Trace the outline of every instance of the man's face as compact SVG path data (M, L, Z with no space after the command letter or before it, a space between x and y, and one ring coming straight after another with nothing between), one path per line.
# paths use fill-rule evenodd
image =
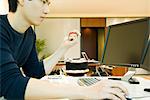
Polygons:
M24 0L23 10L22 13L25 19L26 20L30 23L28 24L34 25L38 25L43 21L46 16L47 13L48 15L50 3L50 0Z

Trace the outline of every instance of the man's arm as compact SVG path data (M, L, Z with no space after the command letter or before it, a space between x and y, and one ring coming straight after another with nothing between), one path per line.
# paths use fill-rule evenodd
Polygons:
M80 98L84 98L82 92L83 94L82 90L83 92L84 88L80 89L82 88L78 86L73 86L73 84L68 84L70 85L66 84L66 86L63 82L62 84L60 83L56 84L58 83L51 83L47 81L40 80L31 78L28 83L25 94L25 99L32 99L30 100L37 99L41 100L43 99L47 99L62 98L69 98L76 99L80 97Z
M44 62L45 73L48 74L52 71L53 67L57 64L58 60L60 60L60 58L64 55L67 50L76 44L77 44L80 36L80 33L78 32L76 32L77 36L77 38L72 38L72 41L70 38L72 37L69 38L70 35L68 33L68 36L66 36L63 42L59 48L49 57L48 57L42 61Z
M86 87L80 86L74 84L68 83L52 83L47 81L39 80L31 78L28 83L26 88L25 95L25 99L29 99L33 100L40 99L54 99L58 98L79 99L104 99L121 100L125 100L125 96L126 92L125 88L121 86L121 85L111 81L102 81L98 82L95 84L91 86Z
M67 48L60 46L62 47L60 47L50 56L43 60L44 68L45 69L45 73L48 74L52 71L54 67L58 62L67 50Z

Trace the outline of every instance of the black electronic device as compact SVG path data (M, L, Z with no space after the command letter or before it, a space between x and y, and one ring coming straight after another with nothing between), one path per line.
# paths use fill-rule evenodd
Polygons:
M86 62L79 62L81 63L77 62L78 63L72 62L66 62L66 70L84 70L88 69L88 63Z
M145 69L149 71L150 71L150 25L149 28L149 39L148 37L147 42L142 56L141 63L141 68Z
M101 64L107 65L122 66L126 66L138 68L139 66L140 68L142 56L145 48L147 44L147 39L149 34L149 30L150 18L143 18L145 19L141 19L124 23L113 25L109 26L107 35L105 43L104 50L102 56ZM149 56L148 54L147 56Z
M146 54L144 58L144 60L141 66L141 68L145 69L149 71L150 71L150 47L149 47Z
M150 92L150 88L144 88L144 91L149 92Z
M74 76L81 76L85 75L85 73L89 72L88 66L88 62L84 62L81 61L77 62L66 62L66 71L67 75ZM78 61L78 60L77 59L77 61Z

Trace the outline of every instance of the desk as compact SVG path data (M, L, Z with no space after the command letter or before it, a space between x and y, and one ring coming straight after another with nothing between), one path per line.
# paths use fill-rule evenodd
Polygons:
M126 67L119 67L119 66L115 68L106 66L104 65L102 65L98 62L88 62L88 67L90 71L88 74L88 76L95 74L96 70L98 70L98 68L100 68L104 71L106 72L104 72L108 77L109 75L116 76L123 76L128 70L128 68ZM58 69L64 67L65 67L65 63L63 62L59 62L56 64L56 68Z
M128 89L129 93L129 97L134 98L131 100L150 100L150 94L149 92L145 92L144 89L145 88L150 88L150 80L146 78L144 78L140 76L135 76L133 77L138 79L139 82L140 80L140 84L130 84L127 82L121 81L117 81L120 82L122 84ZM71 84L78 85L79 85L77 82L79 78L82 78L80 77L63 76L60 76L56 75L58 76L46 76L41 79L43 80L47 80L51 82L55 82L53 83L57 82L62 83L66 83L66 84L71 82ZM102 79L106 79L109 77L96 77ZM150 79L150 76L149 77Z
M127 87L127 88L129 92L129 96L133 98L133 100L150 100L150 92L145 92L144 89L146 88L150 88L150 80L148 79L143 78L140 76L134 76L134 78L135 78L141 83L139 84L135 84L123 83L124 86Z
M100 63L88 63L88 67L99 67L100 65ZM64 62L60 62L55 65L61 67L65 66L65 63Z

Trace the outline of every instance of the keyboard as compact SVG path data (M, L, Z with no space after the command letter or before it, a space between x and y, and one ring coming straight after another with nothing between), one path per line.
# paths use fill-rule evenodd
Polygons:
M78 80L78 84L81 86L89 86L96 83L97 82L101 80L97 78L87 77L85 78L79 78Z

